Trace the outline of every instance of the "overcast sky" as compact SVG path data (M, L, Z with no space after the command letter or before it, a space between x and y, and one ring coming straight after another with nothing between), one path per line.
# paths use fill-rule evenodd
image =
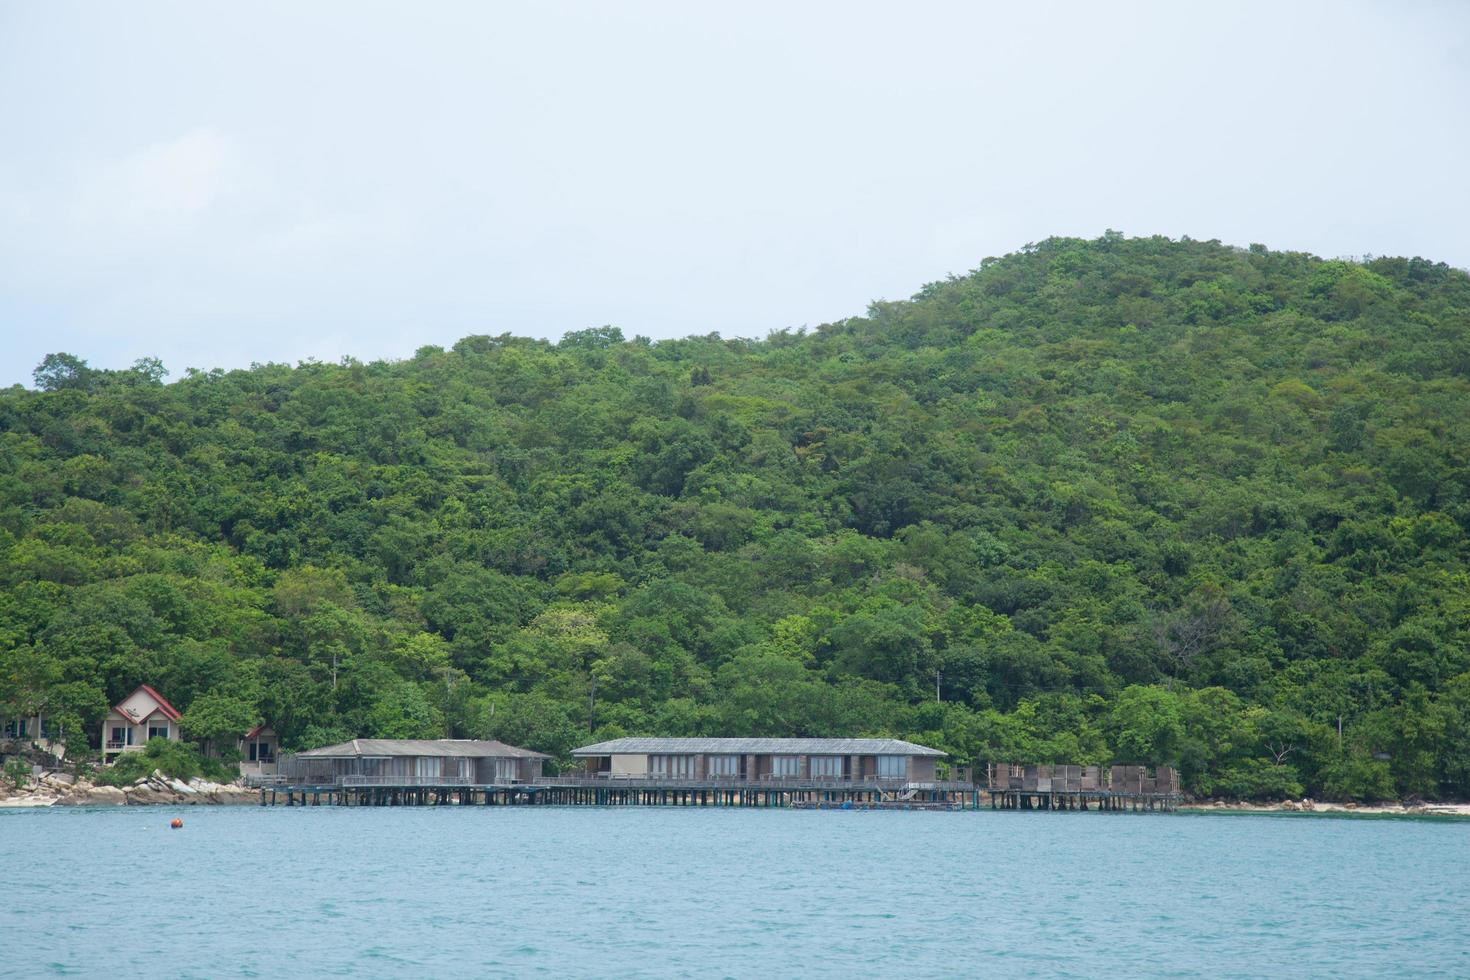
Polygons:
M841 318L1049 235L1166 234L1341 255L1414 254L1470 267L1470 3L1259 3L648 4L0 2L0 384L25 382L44 353L65 350L107 368L158 355L172 371L304 359L399 357L476 332L548 336L609 323L656 339L711 331L744 337Z

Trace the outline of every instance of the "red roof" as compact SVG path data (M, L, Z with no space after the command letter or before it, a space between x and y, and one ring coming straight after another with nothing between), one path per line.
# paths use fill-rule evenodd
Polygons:
M169 701L156 691L144 683L141 688L156 700L164 714L172 720L176 721L180 719L181 713L174 708Z
M250 739L255 738L265 731L269 730L269 725L262 723L252 729L243 736L243 739Z
M132 693L136 694L138 690L144 691L154 699L158 706L156 710L160 711L168 718L173 721L178 721L181 717L181 713L174 708L168 700L148 685L142 684ZM121 702L112 709L121 713ZM153 714L149 711L148 715Z

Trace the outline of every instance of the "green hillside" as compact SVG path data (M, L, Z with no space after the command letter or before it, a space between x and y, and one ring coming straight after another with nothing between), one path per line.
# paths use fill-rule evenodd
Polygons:
M559 343L481 335L400 362L282 365L186 374L165 385L156 361L113 373L55 354L37 371L38 390L0 390L0 700L16 710L40 707L94 740L106 705L146 681L174 700L196 738L218 737L264 719L297 748L353 737L488 736L554 753L615 735L897 735L946 748L958 761L1175 762L1198 794L1351 798L1470 797L1470 275L1424 260L1323 261L1310 255L1108 234L1097 240L1050 239L852 319L756 342L705 337L654 343L606 328L569 334Z

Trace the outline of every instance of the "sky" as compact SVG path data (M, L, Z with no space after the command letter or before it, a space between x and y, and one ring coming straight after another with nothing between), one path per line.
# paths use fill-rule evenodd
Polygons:
M398 358L475 333L547 337L606 324L656 339L712 332L746 337L837 320L1052 235L1165 234L1342 256L1413 255L1470 267L1470 4L1453 2L949 3L433 3L0 2L0 385L27 383L44 354L65 350L107 369L158 356L172 372L278 361Z

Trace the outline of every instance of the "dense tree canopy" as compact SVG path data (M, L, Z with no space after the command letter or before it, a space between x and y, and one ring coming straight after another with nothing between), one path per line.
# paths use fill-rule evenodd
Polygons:
M95 739L102 711L142 681L164 691L184 713L186 734L215 742L245 722L268 721L295 748L355 736L492 736L560 755L585 740L627 734L898 735L941 746L959 760L1177 763L1195 793L1266 797L1306 792L1346 798L1470 796L1470 276L1420 258L1325 261L1303 254L1108 234L1097 240L1050 239L852 319L757 342L705 336L654 344L608 327L568 334L559 345L508 336L473 336L400 362L280 365L186 373L169 385L157 360L105 372L68 353L47 356L31 389L0 391L0 704L44 712Z

